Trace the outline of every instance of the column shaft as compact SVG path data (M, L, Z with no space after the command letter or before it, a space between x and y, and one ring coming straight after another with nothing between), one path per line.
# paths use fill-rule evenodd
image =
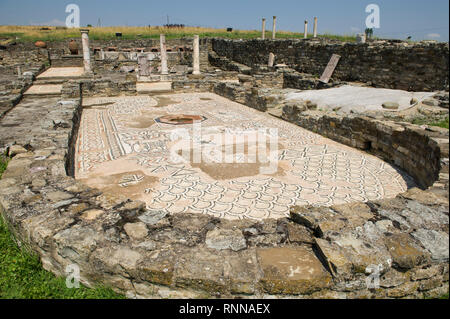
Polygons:
M166 35L162 34L160 36L160 48L161 66L161 75L167 75L168 73L167 56L166 49L165 36Z
M262 38L264 41L265 37L265 32L266 24L266 20L264 17L262 20Z
M314 24L313 37L316 38L317 36L317 28L318 20L316 16L314 19Z
M272 35L272 39L275 39L276 37L276 16L273 16L273 24Z
M80 30L82 35L82 43L83 55L84 71L87 73L91 72L90 50L89 47L89 35L88 37L89 30Z
M193 74L200 74L200 59L199 40L199 35L194 35L193 48Z

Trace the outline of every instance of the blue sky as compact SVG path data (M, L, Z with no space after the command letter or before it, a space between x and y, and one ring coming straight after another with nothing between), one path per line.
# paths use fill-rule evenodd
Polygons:
M442 41L449 41L449 0L322 0L318 1L288 0L165 0L70 0L66 1L56 0L0 0L0 25L36 25L40 24L63 25L67 15L65 8L67 4L74 3L79 5L81 13L81 25L91 24L96 26L100 17L102 26L126 25L132 26L161 25L166 23L168 14L170 23L180 23L191 26L216 27L220 28L231 27L238 29L260 29L262 16L268 20L267 29L271 28L273 15L277 15L277 29L302 32L304 20L312 21L315 15L319 20L319 33L352 34L364 31L367 14L364 10L369 3L377 4L380 8L381 28L374 30L374 34L386 38L405 38L410 35L414 40L431 39Z

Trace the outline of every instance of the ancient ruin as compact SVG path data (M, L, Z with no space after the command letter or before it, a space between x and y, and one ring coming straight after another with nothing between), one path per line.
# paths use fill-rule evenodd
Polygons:
M449 256L449 203L448 199L449 129L410 123L417 115L434 118L448 116L449 43L368 40L364 43L349 43L317 37L317 17L313 21L313 36L308 38L306 20L304 40L277 40L275 15L271 40L265 34L266 19L262 20L262 39L238 40L193 37L189 38L125 40L90 40L87 28L75 39L80 55L65 42L48 42L45 47L36 47L34 43L20 42L0 50L0 147L11 159L0 181L0 211L22 244L38 253L45 268L62 277L68 264L80 266L82 283L91 286L102 283L132 298L244 298L261 297L284 298L420 298L448 292Z

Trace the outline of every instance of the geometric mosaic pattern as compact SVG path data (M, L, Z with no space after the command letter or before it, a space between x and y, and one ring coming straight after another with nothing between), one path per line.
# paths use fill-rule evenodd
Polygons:
M98 97L85 99L77 143L76 160L76 178L83 180L88 185L121 193L125 190L133 190L132 198L145 201L149 210L161 210L173 213L193 213L208 214L218 217L232 219L248 218L257 220L265 218L278 218L288 216L290 205L305 205L328 206L350 202L374 200L394 196L404 191L413 183L411 178L391 165L375 157L325 138L292 124L210 93L190 93L163 96L172 101L165 106L158 106L158 97L141 96L127 97ZM202 129L219 133L274 128L278 129L278 161L279 169L275 174L267 175L261 173L252 166L243 166L239 164L202 166L189 162L174 162L169 151L175 142L173 138L174 125L156 122L156 118L173 114L202 115L205 119L202 123ZM193 129L192 124L175 125L184 128L190 133ZM112 179L113 175L121 178Z

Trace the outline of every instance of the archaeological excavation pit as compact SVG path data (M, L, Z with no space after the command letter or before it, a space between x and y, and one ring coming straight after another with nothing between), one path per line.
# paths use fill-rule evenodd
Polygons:
M326 206L391 198L413 186L413 179L397 168L373 156L333 141L289 123L210 93L186 93L170 95L173 104L157 108L157 99L151 96L139 97L101 97L85 98L76 148L75 160L76 170L75 177L87 185L119 195L126 195L133 199L144 201L149 210L171 213L193 213L206 214L221 218L261 220L267 218L281 218L289 216L289 207L309 205ZM267 173L271 164L267 161L251 160L247 154L252 152L251 133L262 129L267 153L273 152L275 169ZM276 145L270 150L269 129L276 129ZM200 134L193 136L193 122L201 123ZM231 147L232 159L226 159L224 150ZM221 153L219 159L206 157L212 152ZM194 150L203 156L194 162ZM185 158L176 158L183 151L189 155ZM182 139L183 132L195 138ZM91 105L107 105L97 109ZM135 124L147 122L148 126Z

